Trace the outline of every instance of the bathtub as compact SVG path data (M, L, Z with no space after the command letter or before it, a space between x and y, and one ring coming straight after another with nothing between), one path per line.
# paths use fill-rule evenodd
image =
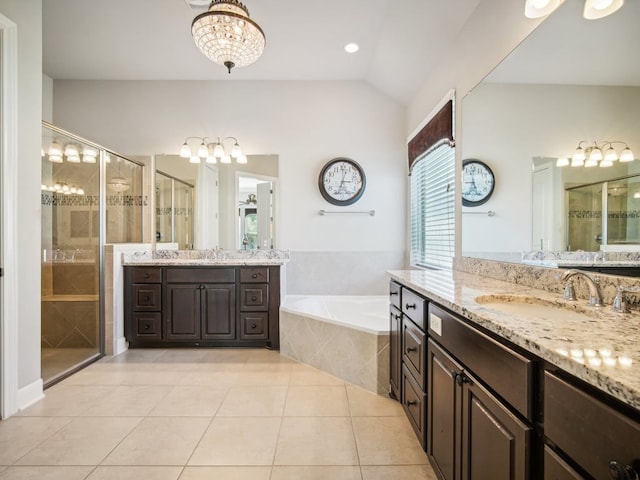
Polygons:
M315 367L339 378L379 394L389 394L389 307L387 296L354 296L288 295L282 301L280 311L280 350L282 354Z

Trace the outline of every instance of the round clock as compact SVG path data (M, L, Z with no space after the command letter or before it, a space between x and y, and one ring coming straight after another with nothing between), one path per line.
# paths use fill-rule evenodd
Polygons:
M335 158L328 162L321 170L318 180L318 184L320 192L325 200L334 205L343 206L351 205L360 199L364 192L366 184L366 178L362 167L356 162L347 158Z
M491 169L482 161L475 159L468 159L463 160L462 175L462 206L473 207L481 205L488 201L494 191L495 183L495 178Z

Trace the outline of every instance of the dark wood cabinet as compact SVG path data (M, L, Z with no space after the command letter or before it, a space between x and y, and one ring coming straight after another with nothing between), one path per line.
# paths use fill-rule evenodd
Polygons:
M275 349L279 348L279 329L280 279L278 266L243 267L190 267L181 266L149 267L125 266L125 330L127 339L132 346L182 345L197 346L264 346Z

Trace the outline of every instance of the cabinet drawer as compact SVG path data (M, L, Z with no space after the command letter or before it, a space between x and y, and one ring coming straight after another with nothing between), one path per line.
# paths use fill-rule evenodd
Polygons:
M240 289L241 301L241 310L248 311L264 311L268 310L269 296L268 284L250 284L248 285L241 285Z
M268 267L257 267L253 268L240 268L240 283L261 283L269 281L269 272Z
M402 404L406 414L423 448L426 446L426 396L417 384L408 369L403 366L402 375Z
M425 333L418 328L410 321L405 318L402 322L402 346L403 352L402 356L404 365L410 370L421 389L425 390L425 381L426 337Z
M268 336L268 313L243 313L241 316L241 337L245 339L266 339Z
M407 316L419 327L423 330L426 330L426 324L425 320L427 303L425 299L417 294L403 287L401 293L402 306L401 311Z
M159 267L132 267L132 279L133 283L162 283L162 269Z
M599 400L549 372L544 373L544 425L545 435L587 472L595 478L609 478L609 462L614 461L622 465L632 465L640 476L640 424L625 416Z
M235 269L231 268L166 268L166 279L168 283L235 283Z
M133 334L134 340L161 340L161 312L156 312L154 313L137 313L133 315Z
M550 447L545 445L544 450L544 480L586 480L576 472L553 451Z
M389 296L390 304L399 309L400 310L402 309L401 298L401 287L398 283L391 281L389 291Z
M429 333L432 338L444 347L470 371L483 380L485 384L499 395L529 420L533 422L533 396L534 362L488 336L434 305L429 304Z
M138 284L133 286L133 307L135 311L157 311L161 310L162 301L161 298L161 284Z

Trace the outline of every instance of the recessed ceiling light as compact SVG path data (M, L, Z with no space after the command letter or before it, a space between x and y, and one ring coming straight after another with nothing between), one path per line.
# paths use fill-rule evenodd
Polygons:
M358 44L354 43L350 43L346 45L345 44L344 50L348 53L354 53L358 51L360 47L359 46Z

